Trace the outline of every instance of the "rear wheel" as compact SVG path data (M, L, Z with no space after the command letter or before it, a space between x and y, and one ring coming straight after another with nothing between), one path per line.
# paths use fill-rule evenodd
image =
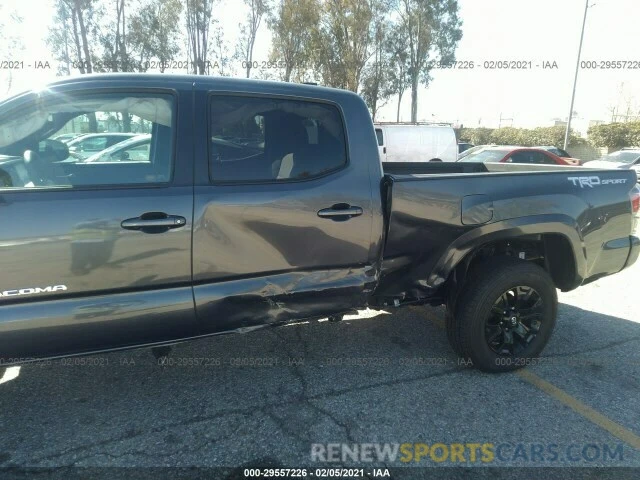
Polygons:
M446 323L448 339L456 353L466 360L471 360L474 366L486 372L500 372L514 370L530 363L530 359L539 355L548 341L555 325L557 310L557 294L553 281L547 272L536 264L508 257L492 258L474 268L455 304L450 306Z

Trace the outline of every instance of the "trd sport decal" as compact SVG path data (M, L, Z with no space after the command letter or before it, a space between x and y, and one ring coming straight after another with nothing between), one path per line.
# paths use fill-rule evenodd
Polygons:
M587 187L594 188L595 186L613 184L625 184L628 179L606 179L602 180L597 176L581 176L579 177L568 177L568 181L572 182L574 186L578 186L578 185L582 188Z

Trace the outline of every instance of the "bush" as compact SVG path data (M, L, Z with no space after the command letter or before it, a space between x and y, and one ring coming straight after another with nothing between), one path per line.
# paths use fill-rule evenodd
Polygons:
M545 145L562 146L564 142L565 128L561 126L556 126L552 127L540 127L533 129L524 129L509 127L504 127L499 129L479 128L473 129L465 128L461 129L459 136L461 141L467 141L477 145L489 144L530 146ZM569 142L569 146L577 146L587 144L585 140L571 132Z
M630 122L628 123L615 123L599 125L589 128L588 133L590 141L595 147L606 147L610 149L617 149L634 146L640 146L640 122Z

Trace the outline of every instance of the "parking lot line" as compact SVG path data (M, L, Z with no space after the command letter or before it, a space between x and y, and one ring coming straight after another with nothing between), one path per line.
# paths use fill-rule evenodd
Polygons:
M640 437L635 434L621 425L611 420L602 414L578 400L559 388L528 370L523 369L515 372L522 379L541 390L548 395L567 406L572 410L588 420L592 423L604 429L616 437L620 439L640 452ZM429 315L431 322L437 327L441 329L446 328L442 318L435 316Z
M597 411L581 402L564 391L538 376L529 370L519 370L515 373L522 379L531 384L565 405L591 422L607 431L636 449L640 451L640 437Z

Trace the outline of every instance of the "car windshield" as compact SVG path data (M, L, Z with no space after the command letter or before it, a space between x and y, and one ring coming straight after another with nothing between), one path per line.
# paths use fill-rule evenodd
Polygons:
M599 160L603 161L622 163L629 164L636 162L640 157L640 151L618 151L605 156Z
M498 162L504 158L509 152L509 150L495 149L484 149L469 154L459 160L461 162Z

